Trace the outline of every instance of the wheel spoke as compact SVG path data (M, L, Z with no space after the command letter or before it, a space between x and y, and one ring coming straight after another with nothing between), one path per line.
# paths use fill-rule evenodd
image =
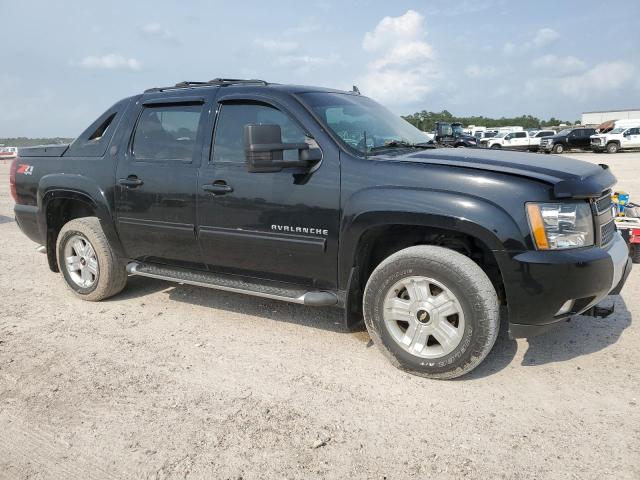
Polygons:
M444 319L442 319L435 324L433 329L432 334L438 342L442 347L445 352L447 352L453 348L458 343L459 331L454 327L450 323Z
M84 256L85 252L85 246L83 242L79 239L73 243L73 248L77 256Z
M416 322L410 322L409 327L405 333L405 335L403 339L403 343L407 346L409 350L418 353L422 351L425 347L428 336L426 330Z
M71 257L66 257L66 262L68 271L77 271L81 269L80 258L79 256L69 256Z
M410 299L414 302L423 301L427 300L430 296L429 285L427 281L421 280L412 279L408 283L406 287L409 294Z
M87 262L86 268L94 275L97 275L98 271L98 264L96 259L94 258L90 258Z
M410 316L410 302L399 298L390 298L385 302L386 318L396 321L408 321Z
M87 242L85 246L85 248L84 255L89 258L95 258L95 252L91 244Z
M87 266L84 266L81 270L81 275L82 279L85 283L85 287L86 286L92 282L93 278L91 272Z

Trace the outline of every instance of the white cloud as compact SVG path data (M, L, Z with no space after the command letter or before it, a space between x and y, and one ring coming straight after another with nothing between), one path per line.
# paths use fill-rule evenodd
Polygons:
M559 87L564 94L578 98L584 98L590 94L598 92L609 92L618 90L630 84L636 74L636 69L631 63L620 62L613 62L597 64L582 74L569 76L563 78L559 80Z
M531 40L525 44L525 48L542 48L547 46L555 42L560 38L560 34L554 30L550 28L543 28L538 30L532 40Z
M370 65L374 69L382 69L389 66L402 66L410 63L421 62L434 59L434 51L432 47L425 42L419 41L413 41L392 47L384 56L375 61Z
M290 52L295 50L298 48L298 44L296 42L288 40L279 40L258 38L253 41L254 45L271 52Z
M384 17L378 24L373 32L367 32L364 37L363 42L363 48L368 51L375 51L387 47L390 43L395 44L421 37L424 33L423 27L424 17L414 10L408 10L404 15L397 17Z
M87 68L108 69L120 69L141 70L141 65L137 59L131 58L127 58L121 55L115 54L114 53L101 56L88 56L83 58L77 65Z
M141 26L141 32L148 37L152 37L157 38L168 41L175 41L176 39L175 35L169 30L164 27L158 23L149 23Z
M368 72L357 80L363 93L386 103L397 105L412 103L421 100L434 89L434 80L439 76L435 61L436 54L432 46L423 40L427 33L424 26L424 16L413 10L408 10L405 14L397 17L384 17L377 25L374 30L365 34L362 44L364 50L375 53L379 56L369 64Z
M541 49L554 43L560 38L560 34L553 29L545 27L540 29L523 44L518 44L511 42L506 42L502 48L503 54L510 55L518 51L528 51L537 49Z
M584 61L573 56L560 57L555 55L550 54L534 59L531 65L535 68L547 71L549 74L562 75L570 74L579 72L585 69L586 65Z
M471 78L492 78L498 75L498 68L491 66L470 65L466 67L465 72L466 75Z

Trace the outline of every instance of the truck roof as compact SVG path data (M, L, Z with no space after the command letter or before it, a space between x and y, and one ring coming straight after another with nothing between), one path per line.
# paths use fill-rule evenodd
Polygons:
M180 82L172 86L160 87L156 87L145 90L144 93L152 93L185 89L218 88L233 86L236 87L241 86L257 88L266 88L273 89L290 93L317 92L359 94L359 91L355 85L352 91L347 91L322 87L272 83L258 79L236 79L218 78L208 81L186 81Z

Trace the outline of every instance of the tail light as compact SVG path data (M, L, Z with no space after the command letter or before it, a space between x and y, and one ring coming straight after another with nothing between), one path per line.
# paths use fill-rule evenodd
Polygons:
M16 204L18 200L17 196L16 181L16 173L18 166L19 157L16 157L13 161L11 165L10 172L10 192Z

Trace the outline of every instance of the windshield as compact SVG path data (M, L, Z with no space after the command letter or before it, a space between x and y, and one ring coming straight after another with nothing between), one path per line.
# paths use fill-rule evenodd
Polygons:
M462 125L457 124L453 124L452 127L452 128L454 135L459 136L463 135L464 133Z
M622 133L627 129L623 128L615 128L609 133L614 134L618 134Z
M570 129L566 129L559 131L557 135L560 136L564 136L568 135L574 130Z
M360 153L369 153L374 148L378 149L387 145L410 146L414 144L423 144L430 141L430 137L425 133L369 98L351 94L331 93L307 93L299 95L304 103L341 139L344 144Z
M510 133L511 132L500 132L494 137L497 138L502 138L506 136L506 135Z

